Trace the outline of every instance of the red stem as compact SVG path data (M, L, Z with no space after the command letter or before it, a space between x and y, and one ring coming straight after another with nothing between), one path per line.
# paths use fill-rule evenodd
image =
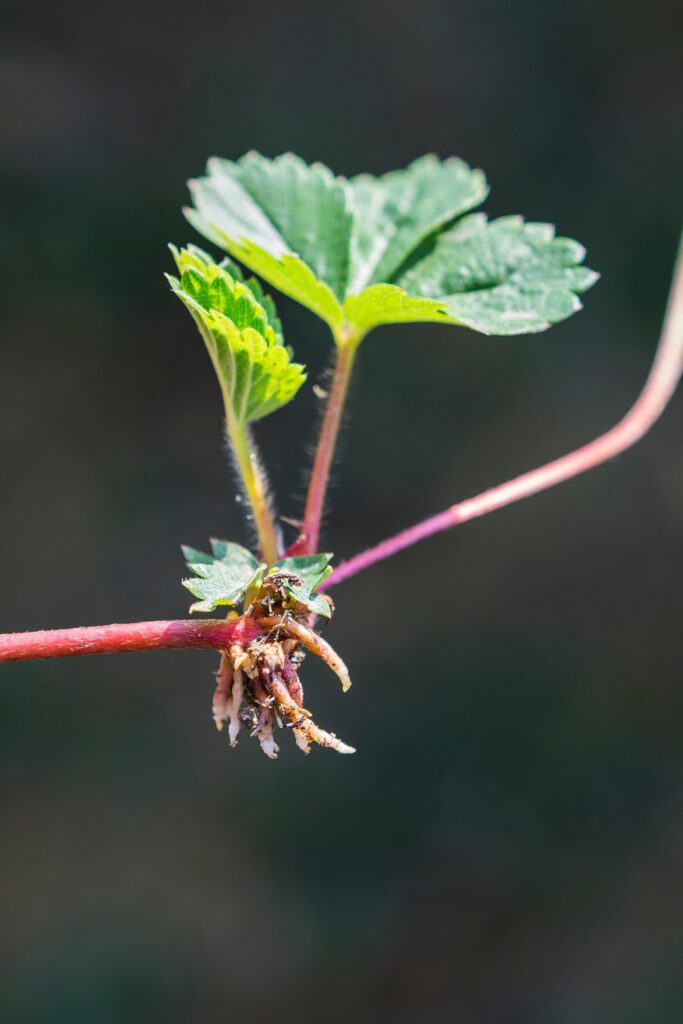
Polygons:
M629 412L615 427L588 444L564 456L471 498L456 504L376 545L337 567L320 588L327 589L416 543L439 532L494 511L556 485L603 463L619 454L637 442L652 426L660 416L675 391L683 369L683 245L682 241L674 274L667 312L661 337L650 373L641 394Z
M288 552L288 554L305 554L317 552L323 512L333 458L340 427L358 340L345 338L341 342L337 341L337 358L330 393L325 412L316 451L307 495L303 527L301 535Z
M243 617L231 620L183 620L157 621L62 629L8 634L0 636L0 662L59 657L179 648L206 648L222 650L235 641L247 641L264 632L253 620Z

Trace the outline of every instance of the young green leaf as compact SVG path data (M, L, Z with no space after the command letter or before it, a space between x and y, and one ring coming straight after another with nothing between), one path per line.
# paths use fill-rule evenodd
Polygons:
M208 554L193 548L183 546L182 550L187 565L194 575L181 583L198 599L191 607L190 612L210 612L223 605L234 606L242 603L248 591L263 584L265 592L271 579L276 582L277 590L285 594L293 603L302 605L314 614L330 618L330 603L315 590L333 572L329 564L332 554L321 554L283 558L267 570L267 563L261 563L246 549L235 543L211 539L212 554Z
M219 606L235 606L243 601L247 591L261 582L267 565L261 563L246 549L235 543L211 539L212 555L187 547L182 548L186 563L195 576L182 580L183 586L198 599L190 608L190 612L212 612Z
M255 153L236 161L210 160L206 176L190 184L195 207L185 213L196 228L277 288L308 307L330 325L338 342L343 336L358 340L374 327L390 322L427 321L460 324L488 334L513 334L539 331L579 310L578 294L592 285L598 276L581 266L584 248L568 239L556 239L551 225L524 224L520 217L503 218L489 224L482 215L462 217L485 199L488 189L483 173L456 159L441 161L430 155L380 177L361 175L350 180L336 177L320 164L309 166L290 153L271 161Z
M272 328L279 342L284 345L284 336L281 322L274 302L271 296L264 291L260 282L254 276L247 279L238 265L226 259L220 265L228 269L231 276L236 280L248 287L257 303L262 307L265 312L268 323ZM188 246L189 251L202 251L194 246Z
M330 604L323 596L315 592L322 582L333 572L329 564L332 554L317 554L308 556L295 556L281 559L277 564L270 569L269 573L277 572L294 575L300 582L283 577L280 585L291 597L294 601L307 607L309 611L317 615L329 618L331 614Z
M245 282L240 272L227 261L217 264L206 254L196 247L179 250L171 246L180 277L167 275L171 288L189 310L204 340L222 389L231 433L283 406L295 396L305 379L304 367L291 361L291 350L284 345L281 328L271 300L265 297L257 283Z

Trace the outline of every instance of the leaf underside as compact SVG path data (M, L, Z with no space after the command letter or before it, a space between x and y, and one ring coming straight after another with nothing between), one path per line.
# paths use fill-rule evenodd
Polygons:
M181 250L171 247L180 277L167 275L171 288L190 312L206 345L221 386L228 416L234 426L241 428L281 407L294 397L306 378L303 366L293 363L290 349L285 346L280 323L271 300L256 281L245 282L240 271L227 260L217 264L199 248L192 246Z
M425 321L460 324L487 334L515 334L541 331L582 308L578 298L599 276L581 265L586 252L573 240L556 237L552 225L525 222L518 216L489 221L481 214L470 214L489 194L485 176L459 160L425 156L401 170L378 177L363 174L350 180L335 176L321 164L309 165L290 153L271 160L252 152L235 162L213 158L208 164L206 176L190 183L193 205L185 214L199 231L275 287L312 310L329 324L338 337L345 331L360 337L381 323Z

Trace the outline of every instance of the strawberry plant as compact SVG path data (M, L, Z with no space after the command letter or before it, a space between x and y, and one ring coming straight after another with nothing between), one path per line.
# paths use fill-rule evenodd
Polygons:
M212 617L0 635L0 661L178 647L211 647L221 654L212 706L214 721L234 746L242 729L257 738L268 757L277 756L276 727L288 728L304 753L315 743L347 753L354 749L315 723L304 701L300 670L308 651L326 661L346 689L351 685L346 665L319 632L335 608L328 593L332 587L422 539L554 485L608 460L638 440L658 418L676 387L683 365L683 270L679 261L663 332L648 381L635 405L615 428L572 453L447 509L332 568L332 555L319 550L322 517L338 432L358 348L375 327L390 323L434 322L498 336L541 332L581 309L580 295L594 284L598 275L584 265L584 249L577 241L556 235L553 226L512 216L490 220L477 210L489 192L483 173L456 159L441 161L430 155L380 177L363 175L347 180L289 154L270 160L252 152L238 161L211 159L205 176L189 183L193 203L185 211L188 221L221 255L212 255L196 245L170 249L176 269L167 275L171 290L189 312L212 360L224 406L226 434L254 536L250 550L231 540L211 539L210 552L183 547L188 574L182 583L193 597L190 613L209 613ZM335 365L301 519L287 542L254 440L254 424L293 400L306 380L306 371L287 344L275 305L260 281L301 303L330 327Z

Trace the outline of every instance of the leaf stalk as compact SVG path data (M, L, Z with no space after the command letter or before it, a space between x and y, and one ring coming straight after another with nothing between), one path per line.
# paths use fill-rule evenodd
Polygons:
M267 481L259 457L247 426L235 427L228 413L227 422L227 429L237 466L243 481L244 489L252 511L254 525L256 529L262 558L270 565L274 564L279 556L279 544L270 505Z
M331 387L316 448L307 494L302 532L290 553L312 554L317 552L322 521L332 465L342 420L357 349L364 335L346 325L343 329L334 332L336 351L335 363Z

